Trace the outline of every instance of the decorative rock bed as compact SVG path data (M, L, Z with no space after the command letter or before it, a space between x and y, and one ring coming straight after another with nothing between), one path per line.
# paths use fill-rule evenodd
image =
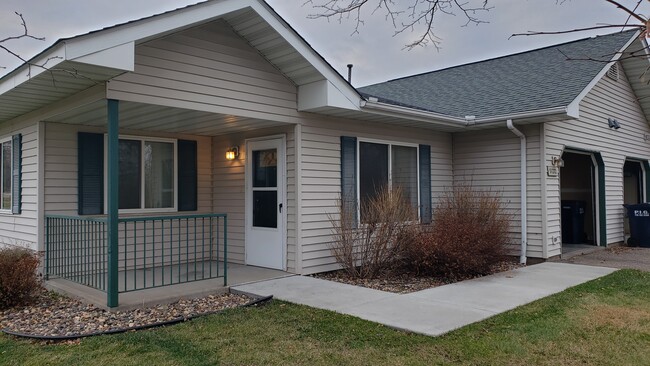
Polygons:
M0 311L0 329L7 334L32 338L61 340L79 338L102 334L109 334L173 324L189 320L198 316L212 314L227 309L244 306L250 306L269 300L270 298L257 299L244 295L230 293L180 301L174 303L145 308L140 308L132 310L111 312L73 299L61 296L51 292L43 291L37 297L32 305Z
M410 273L396 274L388 273L380 275L375 278L367 279L355 278L351 277L342 269L337 271L327 272L313 275L314 277L327 280L389 292L404 294L423 290L469 279L476 278L482 276L477 276L461 278L448 278L429 276L419 276ZM486 275L504 272L524 266L514 261L504 261L492 267L492 270Z

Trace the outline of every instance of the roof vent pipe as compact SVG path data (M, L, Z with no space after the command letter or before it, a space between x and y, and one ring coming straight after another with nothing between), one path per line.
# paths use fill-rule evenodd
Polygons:
M520 179L521 189L520 187L521 195L521 247L520 264L526 264L527 260L527 168L527 154L526 150L527 142L526 136L514 126L512 119L507 120L507 128L517 136L520 138L520 169L521 175Z
M347 79L350 84L352 83L352 72L353 64L349 64L347 65L348 71L348 77Z

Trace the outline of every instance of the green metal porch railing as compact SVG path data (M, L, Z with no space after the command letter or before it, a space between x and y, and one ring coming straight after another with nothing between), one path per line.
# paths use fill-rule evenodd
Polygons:
M118 293L133 291L176 284L223 277L225 286L227 282L227 214L199 214L191 215L144 217L123 217L118 219L118 245L117 278L111 279L118 282ZM109 280L108 235L107 231L108 221L107 217L92 217L45 215L45 222L46 233L45 238L46 253L45 260L45 278L63 278L107 293Z

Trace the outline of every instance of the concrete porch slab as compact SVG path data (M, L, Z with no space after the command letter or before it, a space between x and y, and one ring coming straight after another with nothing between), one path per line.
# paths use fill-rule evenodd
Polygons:
M228 267L228 286L224 286L223 278L217 278L177 284L123 293L119 294L119 307L107 309L106 303L107 299L106 293L65 279L52 279L45 282L46 288L59 292L87 303L93 304L97 307L113 311L121 311L167 303L172 303L182 299L189 299L228 292L231 286L251 283L294 275L283 271L230 263Z

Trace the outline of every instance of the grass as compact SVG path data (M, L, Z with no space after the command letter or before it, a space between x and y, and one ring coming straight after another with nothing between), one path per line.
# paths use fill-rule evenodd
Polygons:
M261 308L238 309L175 326L120 335L89 338L77 343L46 345L0 336L0 365L212 365L219 364L252 365L281 364L320 365L343 364L358 365L381 364L400 365L423 364L515 365L530 364L555 365L601 364L606 365L650 365L650 273L631 270L624 270L437 338L404 333L352 317L278 301Z

